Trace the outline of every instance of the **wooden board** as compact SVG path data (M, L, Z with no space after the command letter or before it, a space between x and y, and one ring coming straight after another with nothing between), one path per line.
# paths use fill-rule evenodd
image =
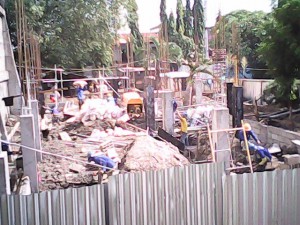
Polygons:
M184 151L185 149L185 145L180 141L176 138L174 137L170 134L161 128L159 128L158 131L158 136L162 138L164 140L171 143L172 144L178 148L179 150Z

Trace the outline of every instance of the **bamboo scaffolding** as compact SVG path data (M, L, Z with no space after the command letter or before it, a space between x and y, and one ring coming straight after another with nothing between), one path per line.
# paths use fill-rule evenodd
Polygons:
M242 122L242 127L236 128L221 129L215 130L211 130L209 124L207 124L208 135L209 137L209 142L211 147L212 161L215 162L216 162L216 154L217 152L228 151L230 152L230 164L232 168L229 168L229 170L231 170L243 168L250 168L250 172L253 173L253 169L251 157L248 144L246 132L244 128L244 123L242 119L241 124ZM226 132L227 134L227 139L228 137L228 133L230 132L234 132L239 131L242 130L243 132L244 140L247 154L248 162L249 160L249 165L247 166L238 167L234 166L233 161L231 146L231 144L229 140L228 139L229 149L221 149L215 150L215 147L212 138L212 134L215 133Z

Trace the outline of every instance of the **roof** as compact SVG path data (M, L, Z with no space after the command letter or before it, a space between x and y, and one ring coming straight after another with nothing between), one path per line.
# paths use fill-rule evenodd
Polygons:
M130 72L144 72L145 70L145 68L141 67L121 67L123 68L118 68L119 71L123 73L126 73L127 71ZM150 67L149 66L148 71L152 71L156 69L154 67Z
M131 38L131 34L122 33L124 34L119 34L119 39L116 41L120 44L127 44L125 43L130 42ZM150 32L148 33L142 33L142 35L144 39L145 42L151 38L155 38L158 39L159 37L159 33L157 32Z
M171 79L176 78L186 78L190 76L190 73L183 71L176 71L178 72L174 72L162 73L161 72L160 77L164 77L173 78Z

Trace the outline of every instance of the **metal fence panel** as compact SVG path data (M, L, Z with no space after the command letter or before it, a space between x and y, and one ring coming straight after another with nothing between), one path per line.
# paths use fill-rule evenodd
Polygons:
M221 182L222 182L223 166L218 164L205 164L203 165L193 165L186 167L178 167L160 171L154 171L135 174L128 174L112 177L108 184L108 195L109 225L147 225L151 224L158 225L181 225L208 224L212 225L217 224L221 224L222 216L222 198L216 199L216 196L221 197L215 193L222 191Z
M102 225L200 225L214 224L235 225L250 225L254 224L265 225L280 225L284 224L295 225L300 224L300 169L249 174L224 176L224 167L219 164L207 164L203 165L193 165L186 167L178 167L160 171L156 171L133 174L125 174L117 176L111 178L107 185L97 185L75 189L59 190L24 196L1 196L0 201L0 225L45 225L79 225L83 224Z
M76 189L58 190L29 195L29 196L5 195L0 197L0 225L77 225L87 224L96 225L106 225L105 215L104 190L104 185L96 185L94 186Z
M299 168L294 170L288 170L259 173L226 176L224 181L223 200L224 208L223 206L224 225L250 225L254 224L265 225L284 225L282 224L296 225L300 225L300 172Z

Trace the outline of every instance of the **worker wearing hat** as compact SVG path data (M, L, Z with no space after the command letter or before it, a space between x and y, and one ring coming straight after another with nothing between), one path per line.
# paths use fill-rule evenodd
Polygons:
M181 135L180 140L185 146L189 146L188 136L187 131L188 127L187 120L187 115L188 114L184 113L182 115L177 111L178 116L180 120L181 126Z
M272 156L271 155L268 150L268 149L261 146L259 146L261 143L257 136L256 135L252 130L251 126L249 123L245 123L243 126L244 129L246 133L246 137L248 142L248 146L250 151L257 151L260 156L262 160L259 164L260 165L264 165L267 161L271 161ZM242 143L242 147L243 145L245 140L244 139L244 135L243 130L240 130L238 133L238 138ZM251 136L258 145L253 144L253 143L250 142Z

